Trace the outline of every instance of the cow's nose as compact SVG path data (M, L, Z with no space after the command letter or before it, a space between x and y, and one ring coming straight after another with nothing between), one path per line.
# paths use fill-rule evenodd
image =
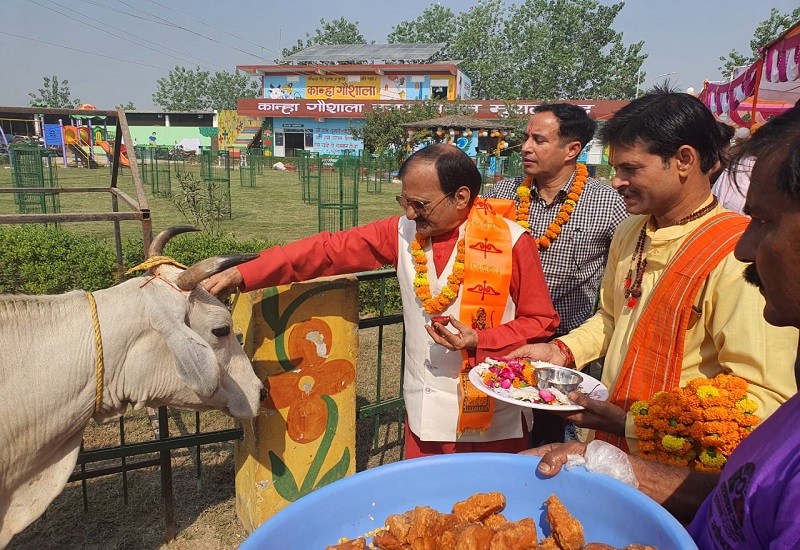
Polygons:
M268 391L266 388L262 387L262 388L260 391L260 400L263 402L268 396Z

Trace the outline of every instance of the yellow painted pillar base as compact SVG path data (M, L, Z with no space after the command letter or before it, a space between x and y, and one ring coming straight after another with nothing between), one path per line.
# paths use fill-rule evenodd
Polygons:
M249 533L289 504L318 488L355 472L355 418L356 402L355 371L358 347L358 284L353 276L345 276L283 286L239 295L234 310L234 330L241 332L245 351L252 360L256 372L269 390L269 396L262 405L262 413L251 422L243 421L244 439L235 445L236 484L236 511Z

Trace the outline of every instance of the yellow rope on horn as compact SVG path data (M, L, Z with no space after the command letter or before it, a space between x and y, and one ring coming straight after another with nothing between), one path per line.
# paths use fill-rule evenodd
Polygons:
M95 337L97 363L96 368L96 385L95 406L94 410L96 414L100 411L103 394L104 366L102 341L96 303L92 293L87 291L87 298L89 302L92 318Z
M186 270L186 266L178 262L171 257L167 256L153 256L133 268L127 270L124 274L127 275L139 271L146 270L159 265L169 264Z

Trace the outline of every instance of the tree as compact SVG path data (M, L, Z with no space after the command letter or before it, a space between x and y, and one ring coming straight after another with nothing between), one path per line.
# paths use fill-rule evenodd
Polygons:
M184 67L176 67L170 71L167 77L158 79L156 83L157 91L152 96L154 104L167 111L202 111L208 109L207 88L210 72L201 70L199 66L194 70L188 70Z
M365 44L367 43L360 31L358 27L358 20L353 23L342 17L327 23L323 17L320 20L321 27L316 29L313 38L306 32L306 39L305 43L298 39L296 45L290 48L283 48L281 53L284 58L299 52L312 46L319 45ZM326 62L320 60L321 64Z
M604 6L593 0L526 0L519 5L506 9L502 0L485 0L457 15L447 8L435 5L428 8L415 20L398 24L388 37L389 42L444 42L448 45L431 60L461 60L459 67L472 81L473 97L479 99L499 98L552 100L563 99L629 99L635 95L636 75L647 55L641 53L644 42L624 46L621 34L613 30L612 23L625 3Z
M466 12L455 14L450 9L437 4L429 6L416 20L403 22L396 26L387 38L389 43L445 43L444 47L428 60L416 60L431 62L447 60L461 60L459 67L472 80L472 98L487 98L498 97L495 90L502 85L502 78L497 80L496 76L504 74L503 68L508 58L508 49L502 40L493 39L501 34L506 24L502 0L487 0L472 7Z
M434 4L426 8L417 19L410 21L404 21L395 26L387 38L388 43L444 43L445 47L427 60L432 62L456 58L451 56L452 45L450 43L453 37L457 35L456 17L452 10L439 4Z
M197 67L195 71L176 66L166 78L157 79L157 91L152 96L155 104L167 111L196 111L232 109L236 109L236 100L241 97L257 97L260 90L258 83L239 73L217 72L212 76L209 71L204 71Z
M29 104L32 106L55 108L74 108L81 104L80 99L71 99L68 79L63 80L59 83L58 77L53 74L52 78L43 77L43 87L38 89L38 94L28 93L31 98Z
M122 109L126 111L131 111L136 110L136 108L133 102L130 101L124 104L120 104L115 107L115 109Z
M635 96L636 76L646 56L640 53L644 43L640 42L626 47L622 42L622 34L612 30L613 21L624 6L624 2L605 6L594 0L526 0L511 10L507 20L514 23L505 27L505 42L516 45L511 52L514 61L506 67L507 74L511 76L509 89L505 97L520 99L526 98L546 100L579 99L623 99Z
M237 110L237 100L240 98L255 98L259 96L261 91L259 82L237 71L234 73L224 72L217 72L209 79L207 88L209 108L217 110Z
M735 67L749 66L759 58L759 48L768 44L777 38L800 18L800 6L790 13L781 14L777 8L772 8L768 19L761 22L756 28L750 43L751 50L750 55L743 54L735 50L731 50L727 57L722 56L718 59L725 63L719 69L724 78L730 78Z

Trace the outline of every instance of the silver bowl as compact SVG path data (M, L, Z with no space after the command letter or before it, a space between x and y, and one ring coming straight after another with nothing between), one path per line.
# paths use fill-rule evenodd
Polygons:
M556 366L549 366L545 367L540 367L533 369L537 379L537 387L540 389L551 389L555 388L565 394L577 390L583 380L582 376L572 369Z

